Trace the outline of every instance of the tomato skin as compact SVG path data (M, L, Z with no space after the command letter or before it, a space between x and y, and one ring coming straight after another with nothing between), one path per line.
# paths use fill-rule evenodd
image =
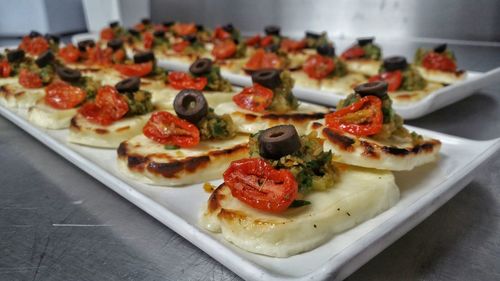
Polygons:
M348 60L351 59L361 58L365 56L365 52L363 48L359 46L352 46L352 47L348 49L341 54L341 58L344 59Z
M212 54L216 59L221 60L226 59L232 57L236 54L237 48L237 47L233 40L229 39L224 41L216 43L212 51Z
M168 112L163 111L154 113L144 127L143 132L145 136L161 144L166 144L173 145L185 148L196 146L200 140L200 136L198 128L193 124L174 115Z
M197 29L195 24L193 23L177 23L172 26L172 28L173 32L177 35L180 36L184 36L192 34L197 32Z
M226 40L231 38L231 34L226 31L221 27L217 27L214 31L213 35L214 39L222 40Z
M86 53L87 56L86 61L87 64L93 64L105 66L111 65L112 63L113 50L110 48L101 49L100 47L96 46L94 47L88 47Z
M427 69L439 70L449 72L455 72L457 67L456 66L455 62L451 59L443 54L438 53L434 52L428 52L424 57L422 61L422 66L426 68Z
M139 23L135 25L134 28L135 29L138 31L142 32L145 31L146 27L143 23Z
M103 86L98 89L98 92L94 102L89 102L83 105L78 111L81 115L91 122L96 123L102 125L109 125L125 116L129 109L126 99L121 95L118 92L114 87L110 86Z
M115 69L123 75L130 77L143 77L149 74L153 69L153 63L154 62L150 61L148 62L136 64L118 64L114 66Z
M256 35L252 37L251 37L247 39L246 38L245 44L248 46L256 46L260 43L261 39L260 35Z
M154 38L153 34L150 32L146 32L143 34L144 48L149 49L153 48Z
M244 68L247 70L271 69L283 69L283 63L278 55L274 53L267 53L262 49L258 49L246 63Z
M278 170L265 160L260 158L247 158L231 162L230 166L223 174L225 184L229 187L233 196L239 200L252 207L266 212L279 213L286 211L293 201L297 198L298 192L298 185L292 173L286 169Z
M335 70L335 63L333 59L329 57L324 56L316 54L308 57L308 58L304 64L303 67L304 72L311 78L316 79L321 79L325 78Z
M269 35L264 37L260 40L259 45L260 43L260 47L264 47L269 45L273 43L273 36Z
M304 40L297 40L299 41L288 39L284 39L281 41L280 48L286 52L296 52L301 50L305 48L306 46L306 41Z
M193 77L190 75L186 73L182 72L170 72L168 75L168 79L170 84L173 88L178 90L187 89L193 89L197 90L202 91L208 83L208 79L205 77Z
M265 110L270 104L271 106L272 100L274 95L272 90L263 86L259 84L254 84L253 86L244 88L243 91L238 94L233 96L233 101L241 108L252 111L256 112L260 112Z
M57 109L69 109L75 107L85 100L86 96L86 92L82 89L61 81L57 81L47 86L45 90L46 93L44 98L46 103L50 106Z
M188 41L180 41L182 42L175 43L172 45L172 49L176 52L178 53L182 53L190 44Z
M398 70L390 72L386 72L373 76L369 78L368 82L382 81L386 81L388 84L388 91L392 92L396 91L400 88L402 84L403 78L402 72L399 70Z
M31 38L28 36L24 36L19 47L21 49L30 54L37 56L43 53L49 49L49 44L47 40L43 37L39 36L37 37Z
M367 136L377 134L382 128L383 117L382 108L382 101L377 96L365 96L355 103L331 113L327 114L325 117L326 124L330 129L338 131L345 132L358 136ZM367 108L373 112L367 125L365 121L361 124L352 123L344 119L345 116Z
M120 50L115 51L112 56L112 59L114 63L120 63L124 61L126 57L126 54L124 50L122 49L118 49Z
M22 69L19 74L19 78L18 80L21 85L26 88L32 89L36 88L40 88L44 85L43 84L42 80L38 74L31 72L26 69Z
M113 29L110 27L109 27L101 30L100 35L101 39L104 40L111 40L115 37Z
M0 63L0 76L6 78L4 77L9 77L11 73L12 69L10 65L7 60L2 60Z
M73 44L69 44L64 47L59 49L58 54L64 61L68 63L72 63L77 62L80 58L81 54L78 48L73 45Z

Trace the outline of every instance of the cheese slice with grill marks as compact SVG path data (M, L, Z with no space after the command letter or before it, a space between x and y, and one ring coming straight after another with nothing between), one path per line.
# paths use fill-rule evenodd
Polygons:
M129 140L122 142L118 149L118 167L124 174L138 181L149 184L171 186L185 185L199 183L220 178L231 162L243 158L248 157L248 135L240 135L228 140L201 141L197 146L190 148L166 149L165 146L154 141L141 134Z
M217 114L221 115L226 114L230 114L234 123L238 128L239 132L244 133L252 134L257 132L277 125L290 124L295 126L299 134L303 134L305 131L310 121L321 119L328 112L328 108L323 106L315 105L309 103L301 102L297 110L281 113L276 113L271 111L255 112L243 109L239 107L233 102L221 104L214 109Z
M0 104L7 107L12 108L28 108L36 104L38 100L44 96L45 92L44 88L32 89L28 89L23 87L16 82L15 83L5 84L0 86Z
M350 60L345 60L343 61L345 64L349 72L359 73L364 75L371 76L377 75L381 66L382 62L380 61L369 59L348 59Z
M450 72L430 69L427 69L423 67L419 66L416 67L416 68L424 79L435 83L452 84L462 80L466 78L466 72L462 70L455 71Z
M424 98L433 92L439 90L444 86L442 84L431 82L427 82L427 87L421 90L409 91L401 91L387 92L393 101L394 104L399 105L410 104L418 101Z
M211 195L200 219L200 225L209 231L218 232L228 241L240 248L250 252L276 257L287 257L313 249L328 241L336 234L353 227L371 218L395 205L399 199L399 190L391 172L347 166L340 169L340 180L324 191L315 191L305 195L304 199L312 203L298 208L290 208L282 213L276 214L263 212L249 206L232 196L230 189L222 183Z
M28 109L28 120L32 123L43 128L52 129L64 129L69 127L71 119L76 115L78 108L64 109L56 109L50 106L45 103L44 99L40 99L36 104Z
M417 145L405 140L378 141L368 137L359 137L346 133L340 133L333 130L324 125L324 120L316 121L311 123L308 129L309 132L313 131L317 133L318 137L325 139L324 146L325 151L331 150L333 154L333 160L338 162L356 166L386 170L398 171L409 170L421 165L432 162L437 160L441 144L440 140L424 138L423 142Z

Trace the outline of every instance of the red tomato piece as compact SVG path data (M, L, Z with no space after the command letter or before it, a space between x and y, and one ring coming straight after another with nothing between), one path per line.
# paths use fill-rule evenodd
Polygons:
M388 91L393 92L391 91L396 91L400 88L402 84L403 76L400 70L390 72L386 72L373 76L369 78L368 82L382 81L386 81L388 84Z
M38 74L31 72L30 71L26 69L22 69L19 74L19 82L23 87L28 88L40 88L44 85L43 84L42 80Z
M124 50L122 49L118 49L120 50L115 51L112 56L112 59L114 63L120 63L124 61L126 57L126 54Z
M359 46L352 46L352 47L348 49L341 54L341 58L348 60L350 59L361 58L365 56L365 52L363 48Z
M212 55L217 59L221 60L226 59L232 57L236 54L237 48L237 47L233 40L229 39L224 41L216 43L212 51Z
M346 132L358 136L367 136L377 134L382 128L383 117L382 108L382 101L377 96L364 96L361 100L346 107L340 109L325 116L326 125L330 128L337 131ZM368 110L369 115L368 117L364 116L359 118L359 120L353 121L356 117L352 115L361 110Z
M270 163L263 159L259 158L247 158L232 162L228 169L223 174L225 184L229 187L233 196L239 200L252 207L263 211L275 213L285 212L292 203L297 198L298 190L298 185L296 180L291 172L285 169L279 170L274 168Z
M422 66L428 69L441 70L441 71L454 72L456 71L456 64L453 60L446 56L446 55L434 52L430 52L425 55L425 56L422 61Z
M49 49L49 44L47 40L43 37L39 36L37 37L31 38L28 36L24 36L20 45L19 44L19 48L32 55L38 56L39 55L43 53Z
M214 31L213 35L214 39L221 40L226 40L231 38L231 34L226 31L221 27L217 27Z
M54 108L59 109L69 109L75 107L85 100L86 96L86 92L82 89L61 81L57 81L47 86L45 90L46 94L44 99L47 104Z
M111 40L115 38L114 32L112 28L108 27L101 30L100 35L101 39L104 40Z
M151 117L144 127L143 132L145 136L161 144L173 145L186 148L196 146L200 140L199 130L195 125L168 112L156 112Z
M154 41L154 37L152 33L150 32L146 32L143 34L144 48L149 49L151 49L153 46Z
M193 23L177 23L172 26L172 29L176 35L180 36L184 36L196 33L197 31L196 25Z
M308 57L308 58L304 64L303 67L304 72L311 78L316 79L321 79L325 78L335 70L335 63L333 59L329 57L324 56L316 54Z
M178 53L182 53L190 44L188 41L180 41L182 42L175 43L172 45L172 49L176 52Z
M257 49L254 53L246 63L244 68L248 70L270 69L280 69L284 67L282 61L278 55L274 53L267 53L262 49Z
M123 75L130 77L143 77L149 74L153 69L153 63L154 62L150 61L148 62L136 64L118 64L114 66L115 69Z
M69 44L64 47L59 49L58 54L64 61L68 63L72 63L77 62L80 58L81 54L78 48L76 48L73 44Z
M296 52L301 50L305 48L306 46L306 41L304 40L299 40L283 39L281 42L280 48L286 52Z
M269 45L273 43L273 36L269 35L264 37L260 40L259 45L260 43L260 47L264 47Z
M108 125L122 118L127 113L129 109L128 104L125 98L121 95L118 92L114 87L110 86L104 86L100 88L99 87L97 95L94 102L89 102L85 104L80 108L78 112L88 120L91 122L96 123L102 125Z
M180 90L185 89L193 89L201 91L204 89L208 82L208 79L205 77L193 77L190 75L186 73L182 72L170 72L168 75L168 79L171 86L176 89Z
M7 60L2 60L0 63L0 76L3 77L9 77L11 73L12 69L10 65Z
M263 86L259 84L254 84L253 86L244 88L243 91L233 97L233 101L241 108L252 111L256 112L260 112L265 110L272 102L274 94L272 90Z
M260 35L256 35L252 37L246 39L245 44L248 46L256 46L260 43L261 39Z
M93 64L106 66L112 64L113 49L109 48L102 49L98 46L94 46L96 47L88 47L86 51L87 58L86 61L87 64Z

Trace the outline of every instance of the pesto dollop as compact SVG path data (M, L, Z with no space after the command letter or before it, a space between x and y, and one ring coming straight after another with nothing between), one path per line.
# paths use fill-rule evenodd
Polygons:
M236 135L237 129L234 124L229 114L225 114L221 116L215 114L213 109L209 108L208 114L199 121L196 125L200 132L200 136L201 140L217 140L230 139Z
M123 96L126 98L129 109L125 117L129 117L138 115L142 115L150 112L154 110L154 107L151 101L152 94L150 92L142 90L138 90L138 91L130 93L123 93Z
M380 47L372 43L370 43L361 47L364 51L365 53L364 58L376 60L380 60L382 52Z
M220 69L219 66L212 66L210 71L206 74L200 75L207 78L208 82L204 90L213 91L227 92L231 92L233 90L230 82L222 77L220 73Z
M265 109L280 112L286 112L292 110L298 109L298 102L297 98L293 95L292 90L294 83L293 79L288 71L284 71L280 73L281 84L275 88L271 89L273 92L273 99L271 105Z

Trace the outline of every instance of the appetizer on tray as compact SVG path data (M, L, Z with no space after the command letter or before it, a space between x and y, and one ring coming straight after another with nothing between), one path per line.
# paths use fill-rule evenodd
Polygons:
M344 62L348 70L352 72L359 73L369 76L372 76L377 74L381 64L382 52L381 47L374 43L375 37L364 37L357 39L357 43L353 45L343 52L340 57Z
M457 63L455 55L451 50L447 48L447 44L441 44L430 50L422 48L417 49L414 60L414 63L422 76L425 79L432 82L447 84L452 84L464 79L466 75L465 71L457 69Z

